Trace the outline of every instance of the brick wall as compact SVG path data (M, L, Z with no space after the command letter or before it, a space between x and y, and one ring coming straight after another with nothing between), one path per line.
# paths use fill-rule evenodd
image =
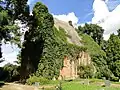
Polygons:
M58 79L60 80L63 79L76 79L74 78L78 77L77 72L77 66L82 64L83 65L87 65L91 63L91 59L88 53L84 52L82 52L77 56L77 60L73 60L71 61L66 55L64 58L64 63L63 61L64 66L63 67L60 71L60 75Z

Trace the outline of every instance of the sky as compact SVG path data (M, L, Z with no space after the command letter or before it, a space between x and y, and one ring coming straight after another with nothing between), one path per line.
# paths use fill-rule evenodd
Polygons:
M41 2L45 4L48 8L50 13L56 18L60 19L60 20L68 22L70 20L76 25L84 25L84 23L90 23L97 24L103 28L105 30L104 35L104 39L107 40L109 38L110 34L115 33L115 35L118 28L119 30L120 26L120 7L120 0L28 0L28 4L30 5L31 11L35 3L40 1ZM17 60L16 58L19 50L14 46L12 48L11 45L4 45L6 44L2 45L3 57L4 59L5 57L6 61L0 64L0 66L2 66L7 63L12 63Z
M57 15L59 15L66 14L66 15L72 12L74 12L77 18L78 18L78 22L81 23L89 22L91 21L94 14L93 9L93 4L94 0L51 0L53 1L49 0L29 0L29 2L28 2L31 7L32 10L32 8L36 2L40 2L39 1L45 4L48 8L50 12L51 13ZM120 4L120 0L108 0L107 5L110 11L111 11L116 8L116 6Z
M69 13L74 12L76 16L79 20L80 23L82 23L90 21L93 16L92 13L92 4L94 0L51 0L53 1L49 0L29 0L31 6L33 7L36 2L40 1L44 3L48 8L51 14L52 13L56 15L68 14Z

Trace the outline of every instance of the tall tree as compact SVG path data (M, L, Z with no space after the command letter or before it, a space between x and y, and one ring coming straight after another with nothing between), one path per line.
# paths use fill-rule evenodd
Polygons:
M120 39L120 29L117 30L118 36Z
M106 48L107 62L111 71L112 71L115 76L120 78L120 40L118 36L113 34L111 34L110 38L109 38L107 47Z
M24 16L25 19L26 15L25 17L27 10L25 10L27 7L27 0L0 0L0 58L2 57L2 53L1 48L2 42L3 40L6 44L6 42L10 42L18 45L19 47L20 45L20 38L21 34L20 30L18 26L15 22L17 20L22 20L22 18L19 18Z
M26 41L23 43L23 47L21 51L21 73L22 79L27 78L31 73L36 71L37 70L39 61L41 57L41 55L45 53L45 50L42 49L48 46L46 45L49 45L53 34L52 29L53 31L54 21L52 15L48 12L48 8L44 5L42 3L38 2L38 4L37 2L33 9L33 15L31 21L28 22L30 22L29 25L30 28L29 31L26 31L24 40Z
M87 34L91 36L95 42L96 42L100 45L102 42L103 38L103 34L104 30L102 29L103 28L95 24L85 24L85 26L83 27L79 26L79 28L78 26L79 32Z

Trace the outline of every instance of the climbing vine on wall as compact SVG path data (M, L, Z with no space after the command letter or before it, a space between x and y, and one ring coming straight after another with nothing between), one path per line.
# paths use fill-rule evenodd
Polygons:
M52 43L51 41L49 45L47 43L46 49L43 50L44 54L40 60L40 62L38 66L38 69L36 73L37 76L44 76L45 78L52 79L54 77L58 78L57 77L59 76L59 72L63 65L64 56L68 56L71 60L75 60L77 56L81 51L85 51L87 49L83 47L82 47L72 44L68 43L66 37L66 33L65 35L64 29L60 28L58 31L54 26L53 32L54 32L53 36L54 34L54 39L52 39Z
M26 31L23 46L25 48L22 48L21 53L21 75L23 79L29 78L27 77L32 74L39 77L41 76L44 77L48 79L52 79L54 77L58 78L57 77L59 76L59 72L63 65L63 62L64 56L68 56L69 57L73 60L76 58L73 58L77 56L80 51L85 50L85 48L72 44L68 43L66 38L67 36L64 29L60 28L59 29L59 30L54 27L54 23L53 16L48 12L48 8L44 5L42 4L43 3L37 2L33 9L33 14L31 22L32 23L30 26L29 31Z

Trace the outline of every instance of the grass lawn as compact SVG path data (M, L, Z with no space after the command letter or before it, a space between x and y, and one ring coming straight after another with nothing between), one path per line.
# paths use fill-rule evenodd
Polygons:
M120 87L101 87L103 86L98 84L96 85L97 84L93 82L89 85L87 85L79 84L81 83L77 81L65 82L63 80L62 85L62 90L120 90ZM53 88L47 88L49 89L45 88L44 90L56 90L55 87ZM54 83L50 84L50 86L55 85L55 84L56 83L56 84L57 86L59 83L60 82L56 82L55 83ZM92 80L90 81L100 82L103 80ZM41 89L40 88L40 90L41 90Z
M120 88L110 87L104 87L93 85L88 85L90 86L79 84L81 83L68 82L70 83L64 83L62 86L62 90L120 90Z

